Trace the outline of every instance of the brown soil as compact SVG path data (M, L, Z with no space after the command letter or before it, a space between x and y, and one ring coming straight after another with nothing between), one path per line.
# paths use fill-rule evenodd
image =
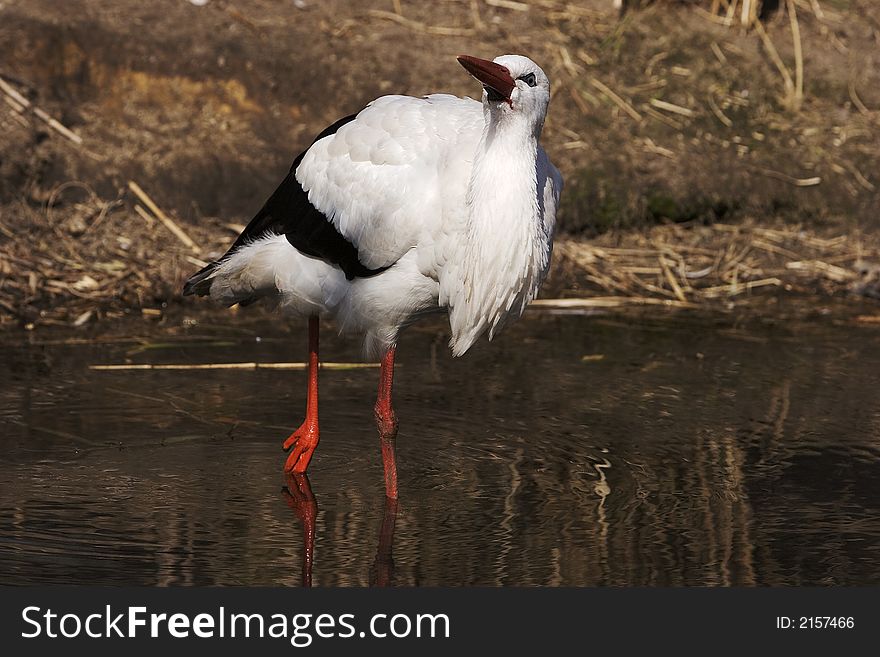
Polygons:
M679 222L686 228L659 228L686 246L706 222L750 222L790 233L794 224L813 240L844 238L854 257L834 264L848 269L833 290L859 289L859 269L876 245L880 148L880 9L870 0L795 1L804 71L802 97L786 84L771 55L775 50L795 84L798 77L791 22L785 11L767 12L765 40L755 26L724 25L708 11L713 3L654 2L619 17L608 0L517 2L480 1L402 2L402 15L394 14L394 2L277 2L273 0L213 0L201 8L185 0L117 0L111 4L81 0L1 0L0 5L0 78L82 138L81 145L71 142L29 110L20 114L0 101L0 296L5 324L92 319L128 308L155 307L177 298L180 283L197 261L217 256L273 188L293 157L325 125L385 93L421 94L442 91L474 96L474 84L457 66L453 55L464 52L486 57L505 52L524 52L544 66L555 86L543 143L567 179L560 221L565 232L617 243L645 243L647 225ZM563 247L551 293L612 292L603 286ZM139 217L127 181L135 180L199 246L187 249L159 221ZM753 260L751 273L738 269L736 282L762 277L754 272L780 264ZM789 248L789 263L828 256ZM664 272L653 285L676 295ZM815 281L827 280L828 269L817 268ZM726 246L723 228L713 245Z

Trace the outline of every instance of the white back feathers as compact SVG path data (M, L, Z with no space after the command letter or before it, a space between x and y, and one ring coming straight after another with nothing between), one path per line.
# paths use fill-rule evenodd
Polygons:
M316 143L308 150L295 174L308 194L309 199L358 250L362 264L371 268L390 266L409 249L418 246L422 234L435 232L442 220L444 187L448 176L460 176L469 170L483 123L481 114L473 101L448 95L433 95L425 98L390 96L379 98L358 114L356 120L344 126L335 134Z

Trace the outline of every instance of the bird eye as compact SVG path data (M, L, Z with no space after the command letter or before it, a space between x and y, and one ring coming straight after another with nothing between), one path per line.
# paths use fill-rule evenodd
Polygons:
M534 73L529 73L520 77L517 79L524 81L528 86L532 87L536 87L536 78Z

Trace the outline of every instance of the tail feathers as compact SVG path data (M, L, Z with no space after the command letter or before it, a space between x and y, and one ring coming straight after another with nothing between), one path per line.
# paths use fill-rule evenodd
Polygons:
M259 239L234 248L221 259L208 265L190 278L185 285L184 294L208 295L214 301L227 306L236 304L247 305L265 297L276 297L279 291L276 280L276 273L281 270L292 249L284 237L269 234Z
M194 295L203 296L209 295L213 276L220 263L218 262L212 262L189 278L184 285L183 292L184 296Z
M294 248L283 235L269 234L258 239L233 248L228 254L194 274L185 284L184 294L208 295L214 302L228 306L236 304L247 305L263 298L283 305L288 314L310 315L326 312L329 304L338 304L348 285L342 270L329 265L318 259L304 255Z
M254 303L264 296L271 296L276 290L271 272L263 270L239 255L238 249L234 253L208 265L188 279L183 288L183 295L210 296L213 301L228 306L238 304L244 306Z

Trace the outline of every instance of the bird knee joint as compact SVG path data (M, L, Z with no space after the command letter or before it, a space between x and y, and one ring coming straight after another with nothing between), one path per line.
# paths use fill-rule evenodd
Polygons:
M398 429L398 420L392 408L388 407L384 407L377 405L374 410L377 427L381 437L394 437Z

